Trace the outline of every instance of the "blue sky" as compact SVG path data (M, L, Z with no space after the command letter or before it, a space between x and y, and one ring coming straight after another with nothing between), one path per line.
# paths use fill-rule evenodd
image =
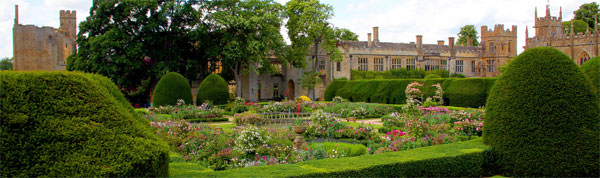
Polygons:
M332 24L337 27L348 28L359 35L359 40L367 40L367 33L371 32L373 26L379 26L379 36L381 42L402 42L406 43L415 41L416 35L423 35L423 42L433 44L438 40L446 40L451 36L455 37L462 25L475 25L478 32L483 24L491 28L496 24L504 24L504 28L509 28L513 25L518 25L518 48L521 53L525 37L525 26L529 27L529 37L533 37L534 13L534 8L537 7L539 16L545 15L545 7L548 2L547 0L322 0L322 2L333 6L335 15L331 20ZM19 23L24 24L33 24L39 26L48 26L58 28L59 24L59 10L77 10L77 19L80 23L88 16L92 1L88 0L0 0L0 58L13 56L12 39L12 29L14 21L14 5L19 3ZM559 9L562 5L563 15L563 21L573 18L573 13L581 4L595 2L592 0L550 0L551 15L558 16ZM289 0L274 0L283 4ZM281 31L285 35L285 28Z

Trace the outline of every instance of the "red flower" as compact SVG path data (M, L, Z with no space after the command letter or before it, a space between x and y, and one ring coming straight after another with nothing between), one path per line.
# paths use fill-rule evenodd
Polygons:
M305 148L305 151L308 151L308 148Z
M331 124L330 127L333 127L333 124Z

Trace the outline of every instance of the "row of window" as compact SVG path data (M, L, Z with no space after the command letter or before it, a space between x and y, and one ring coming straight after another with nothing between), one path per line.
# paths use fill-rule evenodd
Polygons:
M442 60L430 59L426 60L425 69L426 71L431 70L447 70L448 65L447 60ZM373 62L373 71L384 71L384 57L374 57ZM367 57L358 57L358 71L369 71L369 63ZM496 72L496 61L492 59L486 60L485 67L485 72ZM391 60L390 69L401 69L405 67L402 64L402 59L394 57ZM455 72L465 72L464 67L464 60L454 60L455 64L454 69ZM407 58L406 61L406 69L411 70L416 69L416 58ZM471 72L478 72L475 61L471 61ZM336 71L341 71L341 62L336 62ZM319 69L324 69L325 63L323 60L319 65Z

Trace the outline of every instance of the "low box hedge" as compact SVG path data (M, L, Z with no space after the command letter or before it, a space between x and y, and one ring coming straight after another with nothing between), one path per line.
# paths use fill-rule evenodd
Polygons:
M194 166L186 165L184 167L185 162L179 162L171 164L171 176L176 177L477 177L490 175L488 168L491 166L488 163L493 161L488 160L489 156L488 147L482 143L482 139L478 138L473 140L443 145L427 147L404 151L345 158L308 161L296 164L292 164L252 167L239 169L234 169L222 171L215 171L201 170Z
M426 98L435 95L436 88L431 85L438 83L443 85L445 105L461 107L477 107L485 105L486 100L489 92L497 78L456 78L446 79L438 78L436 79L394 79L372 80L336 80L329 85L325 92L325 99L329 101L336 96L340 96L353 102L365 102L395 104L405 104L406 97L405 92L406 86L411 83L416 81L424 84L424 97Z

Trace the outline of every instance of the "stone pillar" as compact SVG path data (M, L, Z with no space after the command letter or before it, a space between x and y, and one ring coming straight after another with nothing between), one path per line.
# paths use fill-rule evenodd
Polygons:
M372 47L372 34L370 33L368 33L368 47Z
M373 41L376 46L377 44L378 46L379 42L378 27L373 27L373 39L374 39Z

